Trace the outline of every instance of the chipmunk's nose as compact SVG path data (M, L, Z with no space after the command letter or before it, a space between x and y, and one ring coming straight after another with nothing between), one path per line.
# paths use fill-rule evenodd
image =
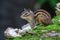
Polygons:
M24 17L22 16L21 14L20 18Z

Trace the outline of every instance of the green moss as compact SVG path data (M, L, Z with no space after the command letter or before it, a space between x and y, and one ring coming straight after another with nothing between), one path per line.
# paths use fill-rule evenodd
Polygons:
M35 35L31 35L27 33L28 34L23 35L23 37L19 38L18 37L10 39L5 39L8 40L41 40L39 39L46 40L60 40L60 37L55 37L54 39L54 37L42 38L41 37L42 33L43 34L45 33L40 30L47 30L48 32L52 30L55 30L56 32L60 32L60 26L58 22L57 22L60 18L58 15L57 17L55 17L52 19L53 23L52 25L44 26L38 25L36 29L33 30L34 34Z
M57 16L52 19L52 20L54 24L60 24L58 21L59 19L60 21L60 16Z

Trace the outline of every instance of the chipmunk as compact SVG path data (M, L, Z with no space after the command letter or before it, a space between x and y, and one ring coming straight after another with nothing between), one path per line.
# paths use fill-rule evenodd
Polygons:
M41 9L36 11L37 12L34 12L30 10L24 9L24 11L22 12L20 17L23 19L27 20L28 22L31 26L33 29L35 26L35 25L40 23L41 24L42 22L43 25L47 25L52 23L50 14L46 11Z

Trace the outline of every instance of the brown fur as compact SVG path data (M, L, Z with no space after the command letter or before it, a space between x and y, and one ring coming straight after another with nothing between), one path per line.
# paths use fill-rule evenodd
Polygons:
M51 17L49 13L47 11L43 10L37 10L35 13L35 18L37 23L41 22L41 23L45 24L49 24L53 21L51 21ZM43 18L40 17L43 16Z

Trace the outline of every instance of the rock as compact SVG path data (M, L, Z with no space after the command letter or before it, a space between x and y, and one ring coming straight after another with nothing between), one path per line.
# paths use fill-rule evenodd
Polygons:
M19 37L23 36L19 34L15 31L18 31L17 27L16 29L9 27L4 31L5 36L9 38Z
M45 35L52 37L59 35L56 33L48 33Z
M29 24L25 24L27 25L22 26L22 30L28 32L28 33L32 32L32 29L30 25Z
M57 33L59 37L60 37L60 33Z
M52 31L48 33L42 35L41 38L46 37L51 37L60 36L60 33L56 33L55 31Z
M18 33L19 35L23 35L26 34L26 31L19 29Z

